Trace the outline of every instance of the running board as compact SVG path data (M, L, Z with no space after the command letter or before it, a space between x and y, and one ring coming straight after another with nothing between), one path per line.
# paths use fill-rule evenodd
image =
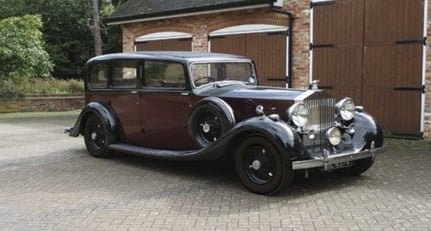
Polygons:
M123 152L135 155L142 156L159 159L178 160L186 159L190 160L191 159L196 159L194 158L199 152L199 150L182 150L178 151L168 150L156 149L137 146L125 144L112 144L108 146L110 150L115 151Z

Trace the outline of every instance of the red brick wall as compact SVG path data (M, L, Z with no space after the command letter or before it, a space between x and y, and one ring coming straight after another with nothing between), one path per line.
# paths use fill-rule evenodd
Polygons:
M284 26L288 26L288 16L274 12L268 7L263 8L231 12L218 13L195 16L186 17L136 23L123 25L123 51L133 51L134 47L134 39L143 35L151 33L167 31L173 31L189 33L193 35L193 42L192 47L193 51L208 51L208 34L213 31L227 27L245 24L267 24ZM301 41L304 37L308 36L308 26L306 31L300 31L306 35L294 34L294 40L298 46L294 51L294 64L293 73L294 77L293 82L294 86L299 87L304 87L308 86L308 41ZM303 28L301 20L298 20L296 24L300 25ZM301 1L297 1L306 6ZM296 56L297 51L300 55ZM302 46L301 48L298 44Z
M174 18L162 20L142 22L122 25L123 33L123 51L132 51L134 39L143 35L157 32L170 31L183 32L193 34L193 51L208 51L208 42L207 35L211 32L226 27L244 24L270 24L287 26L286 16L272 12L269 8L267 8L219 13L185 17L181 18Z
M57 96L35 97L29 97L24 97L26 98L4 100L0 98L0 113L9 112L27 112L50 111L65 111L78 109L82 109L84 106L84 96Z
M292 63L293 71L293 87L298 88L298 87L307 88L309 84L310 54L309 48L310 38L310 0L285 0L284 4L287 11L291 12L293 15L293 65Z
M288 16L274 12L268 7L264 7L266 8L203 15L144 22L126 24L122 25L123 33L123 51L133 51L134 47L134 39L143 35L151 33L167 31L173 31L189 33L193 35L193 51L208 51L208 34L213 31L226 27L244 24L270 24L275 25L288 26ZM290 1L286 9L293 14L294 18L293 31L293 80L293 86L299 88L304 88L308 87L309 79L309 37L310 17L309 0L297 0Z

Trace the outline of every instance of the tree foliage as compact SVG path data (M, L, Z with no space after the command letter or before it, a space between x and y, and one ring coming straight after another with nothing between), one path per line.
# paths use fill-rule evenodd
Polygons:
M21 17L11 17L6 19L0 20L0 64L0 77L2 81L11 78L22 78L31 76L44 77L49 77L53 66L50 60L49 55L45 50L43 45L42 34L40 30L42 27L42 23L39 16L29 15Z
M12 1L8 0L0 0L0 19L15 16L22 16L28 14L36 14L41 15L43 24L42 31L46 49L54 63L54 67L53 76L63 78L77 78L81 77L84 64L90 57L94 56L94 41L89 26L91 18L91 2L87 0L16 0ZM109 28L109 31L106 26L102 25L102 35L105 41L104 53L109 52L120 51L121 47L121 43L120 36L115 34L121 32L116 28ZM102 1L102 7L111 6L110 2Z

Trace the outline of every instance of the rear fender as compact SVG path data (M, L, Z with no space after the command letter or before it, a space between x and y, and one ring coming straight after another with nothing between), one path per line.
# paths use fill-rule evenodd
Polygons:
M89 115L94 114L95 114L101 118L102 120L106 125L111 134L117 134L117 124L115 116L111 109L103 104L98 102L91 102L82 110L74 126L70 131L69 135L73 137L76 137L83 133L86 121Z

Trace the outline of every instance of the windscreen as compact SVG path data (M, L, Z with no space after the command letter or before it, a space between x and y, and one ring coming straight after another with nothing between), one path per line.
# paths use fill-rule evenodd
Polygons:
M192 64L191 69L194 85L198 87L204 84L220 81L239 81L244 82L250 84L256 84L256 78L252 64L247 62L219 62L217 63L196 63Z

